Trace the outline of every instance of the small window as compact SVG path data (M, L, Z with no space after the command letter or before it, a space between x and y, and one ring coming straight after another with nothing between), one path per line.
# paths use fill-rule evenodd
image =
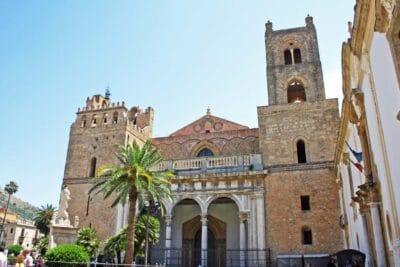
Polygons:
M307 227L303 227L302 232L302 239L303 245L312 245L313 241L312 243L312 233L311 229Z
M106 114L104 114L103 121L104 124L107 124L108 119L108 115Z
M96 169L96 162L97 160L94 156L91 160L90 164L90 168L89 177L95 177Z
M96 115L93 115L92 120L92 126L96 126L97 124L97 120Z
M21 236L24 237L25 233L25 229L23 228L21 231Z
M113 115L113 124L117 124L118 120L118 112L114 112Z
M87 121L86 116L82 116L81 125L81 127L85 127L86 125L86 119Z
M304 141L300 140L296 142L297 154L298 163L306 163L306 154L305 145Z
M309 211L310 209L310 197L307 195L303 196L301 196L301 210L304 211Z
M197 157L210 157L214 156L214 154L211 150L207 148L203 148L198 154Z
M285 50L284 53L284 57L285 65L291 65L292 63L292 55L290 50Z
M10 234L12 234L14 230L12 227L10 230Z
M301 57L301 53L300 49L295 49L294 52L294 62L295 64L300 63L302 62Z

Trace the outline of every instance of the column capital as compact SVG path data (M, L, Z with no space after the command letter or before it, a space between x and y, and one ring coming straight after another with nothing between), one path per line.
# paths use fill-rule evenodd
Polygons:
M165 215L164 218L166 224L169 225L172 223L172 215Z
M208 222L207 216L209 215L205 214L202 214L200 215L201 217L200 221L202 222L202 225L207 225L207 220Z
M239 212L239 220L242 224L243 223L248 220L249 216L249 212Z

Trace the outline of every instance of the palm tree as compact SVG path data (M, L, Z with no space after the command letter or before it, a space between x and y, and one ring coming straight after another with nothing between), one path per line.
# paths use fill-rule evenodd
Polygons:
M85 248L88 253L90 257L96 257L100 244L100 238L99 238L95 229L90 227L83 227L78 231L77 236L76 244L81 246Z
M15 182L11 181L5 186L4 190L8 193L8 198L4 215L2 223L2 229L3 229L5 222L8 209L11 196L12 195L16 193L18 189L18 185Z
M150 169L163 160L159 153L158 149L153 146L150 141L146 141L142 147L135 143L125 146L120 146L119 151L116 155L120 163L120 166L105 166L100 168L97 174L98 180L89 192L103 193L104 199L109 197L112 193L116 193L116 197L112 205L114 208L118 203L125 204L129 198L128 224L127 231L127 242L124 263L129 264L133 263L134 247L134 238L136 222L136 206L138 202L140 206L144 203L144 199L162 203L161 200L171 200L171 194L169 178L175 177L173 173L169 171L163 172L155 172Z
M52 206L52 204L48 204L45 206L41 206L34 219L34 224L38 230L46 236L46 238L50 231L50 230L49 226L52 219L56 210L56 207Z

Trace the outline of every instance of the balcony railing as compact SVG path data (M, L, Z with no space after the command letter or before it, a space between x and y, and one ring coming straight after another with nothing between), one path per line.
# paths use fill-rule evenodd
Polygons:
M189 175L209 173L229 172L252 171L258 171L263 169L262 163L261 154L252 154L248 155L227 156L223 157L204 157L188 159L174 160L167 160L163 161L151 169L154 171L177 170L178 175Z

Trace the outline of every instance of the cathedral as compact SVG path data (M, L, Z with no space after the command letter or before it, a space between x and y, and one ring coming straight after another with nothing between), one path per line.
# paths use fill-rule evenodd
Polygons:
M103 240L117 233L127 223L127 206L110 208L113 198L103 200L102 196L89 194L97 168L103 165L115 165L119 163L114 155L119 145L125 145L134 142L141 144L150 138L165 160L155 170L176 170L177 176L170 182L174 201L164 203L166 212L161 219L160 241L152 247L151 262L165 263L172 266L270 266L272 262L287 266L295 266L295 261L314 265L321 258L327 257L343 248L343 239L339 221L340 210L334 163L335 149L339 126L338 99L326 99L316 31L312 16L306 16L304 26L290 29L274 30L271 21L266 23L265 40L267 64L266 68L268 95L268 105L257 107L258 119L258 128L252 128L215 116L209 109L204 115L168 136L154 137L152 133L154 110L150 107L143 110L137 107L129 108L122 102L111 102L109 95L96 95L86 100L86 106L78 110L76 119L71 128L63 184L71 193L67 212L71 218L78 217L80 225L94 227Z

